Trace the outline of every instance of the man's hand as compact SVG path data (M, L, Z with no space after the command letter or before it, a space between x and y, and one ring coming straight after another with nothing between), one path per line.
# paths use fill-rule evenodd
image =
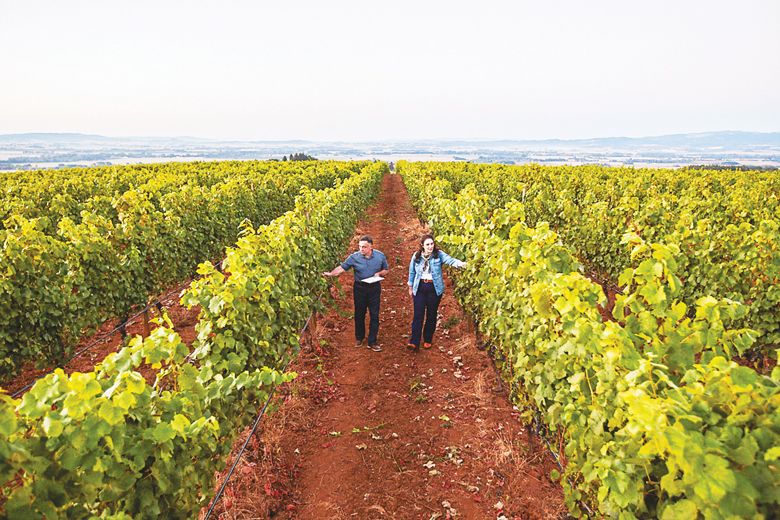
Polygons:
M339 276L341 274L345 272L345 270L339 265L331 271L322 273L322 276L329 277Z

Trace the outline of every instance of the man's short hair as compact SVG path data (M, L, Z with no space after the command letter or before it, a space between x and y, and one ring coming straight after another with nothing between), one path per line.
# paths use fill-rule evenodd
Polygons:
M372 236L368 235L364 235L360 237L359 242L363 242L364 241L369 243L373 245L373 240Z

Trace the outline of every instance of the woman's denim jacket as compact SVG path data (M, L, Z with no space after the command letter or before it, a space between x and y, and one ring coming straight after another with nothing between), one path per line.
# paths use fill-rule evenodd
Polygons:
M429 261L431 273L435 290L437 295L442 295L445 289L442 273L442 264L453 266L458 268L463 267L466 263L452 257L439 249L438 254L438 258L432 257ZM412 287L414 295L416 295L421 278L424 264L422 257L415 261L415 252L412 256L409 269L408 285Z

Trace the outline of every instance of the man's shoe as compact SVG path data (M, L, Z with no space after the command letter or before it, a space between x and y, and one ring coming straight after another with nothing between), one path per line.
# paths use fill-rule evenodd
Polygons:
M375 352L381 352L382 350L381 346L378 344L374 344L372 345L368 345L368 349L369 349Z
M423 348L426 349L430 349L432 346L432 344L430 343L425 342L424 344L423 342Z
M355 346L358 347L362 347L363 345L363 340L356 340Z

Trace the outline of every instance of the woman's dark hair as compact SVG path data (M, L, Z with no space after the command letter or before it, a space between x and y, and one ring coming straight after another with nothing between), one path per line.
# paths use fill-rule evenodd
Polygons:
M438 258L439 254L438 246L432 234L425 234L420 239L418 251L415 253L414 258L415 261L419 261L422 256L424 250L423 245L425 241L429 239L434 241L434 246L432 254L432 258Z

